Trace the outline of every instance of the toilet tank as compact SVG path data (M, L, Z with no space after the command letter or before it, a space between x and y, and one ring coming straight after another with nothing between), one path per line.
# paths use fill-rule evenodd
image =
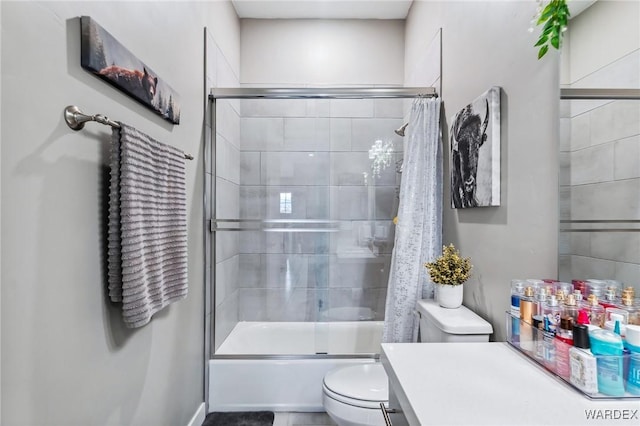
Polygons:
M435 300L426 299L424 300L419 300L416 307L420 317L420 342L487 342L493 331L491 324L463 305L455 309L441 308Z

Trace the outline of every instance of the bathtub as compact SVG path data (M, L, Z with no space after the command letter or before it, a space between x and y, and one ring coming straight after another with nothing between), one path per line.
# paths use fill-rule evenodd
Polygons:
M375 362L379 354L383 323L379 321L347 321L343 322L239 322L209 361L209 411L241 411L260 410L283 411L323 411L322 400L322 380L326 372L336 367Z

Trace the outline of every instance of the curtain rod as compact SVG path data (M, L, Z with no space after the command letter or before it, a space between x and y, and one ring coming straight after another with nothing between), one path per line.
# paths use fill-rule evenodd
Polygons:
M116 128L120 128L119 123L111 120L107 117L101 114L89 115L85 114L76 106L67 106L64 111L64 115L65 121L70 128L77 131L83 129L86 122L93 121ZM191 154L183 153L185 159L192 160L195 158Z
M407 98L430 97L438 97L434 87L387 87L365 88L257 88L241 87L239 88L211 88L209 99L258 99L262 98L271 99L353 99L376 98Z

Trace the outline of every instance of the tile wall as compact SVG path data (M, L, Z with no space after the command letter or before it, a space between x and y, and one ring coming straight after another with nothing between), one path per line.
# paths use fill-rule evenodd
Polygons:
M383 319L393 231L392 218L397 214L397 189L400 181L394 163L400 160L403 140L392 131L402 125L403 100L261 100L242 100L240 124L240 164L239 211L241 219L316 220L333 220L328 224L307 225L331 232L276 232L248 231L240 233L238 262L232 265L238 273L238 319L242 321L316 321L338 318L332 308L364 307L370 309L375 320ZM392 142L394 151L390 166L373 178L368 151L377 139Z
M640 100L576 101L562 101L561 136L560 201L561 219L586 220L640 220ZM600 279L616 279L640 289L640 232L573 232L560 234L560 276L562 280L595 278ZM636 51L574 83L572 87L627 88L640 88L640 51ZM610 225L595 225L600 229ZM619 227L633 226L627 223Z

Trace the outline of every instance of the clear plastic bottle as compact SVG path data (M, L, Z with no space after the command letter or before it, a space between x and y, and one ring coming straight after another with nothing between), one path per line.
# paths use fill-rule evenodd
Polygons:
M558 325L557 332L555 336L555 370L558 375L565 379L569 379L570 375L570 359L569 352L573 344L573 322L569 316L562 317Z
M640 306L637 305L634 300L628 291L621 299L621 301L617 307L628 312L628 324L635 325L640 325Z
M513 279L511 282L511 304L510 311L511 315L512 339L512 343L519 345L520 337L520 299L524 292L524 281L519 279Z
M599 327L604 327L605 313L605 308L599 304L597 295L590 294L580 307L580 309L587 311L589 318L590 323Z
M615 288L607 288L605 292L604 297L599 300L599 302L603 307L608 308L612 308L617 307L617 306L620 302L620 301L617 297Z
M571 323L575 323L577 320L579 308L576 302L574 294L569 294L566 298L561 306L561 318L570 318Z
M543 305L544 336L543 341L544 350L543 363L547 368L555 372L556 365L555 354L556 350L555 335L557 331L558 324L560 320L561 310L555 295L551 295Z
M606 281L602 280L592 279L587 280L588 291L588 295L594 294L599 298L603 297L607 285Z
M525 288L524 294L520 298L520 318L522 322L520 328L520 347L527 352L533 352L533 329L532 331L534 308L534 291L532 287L529 286Z

